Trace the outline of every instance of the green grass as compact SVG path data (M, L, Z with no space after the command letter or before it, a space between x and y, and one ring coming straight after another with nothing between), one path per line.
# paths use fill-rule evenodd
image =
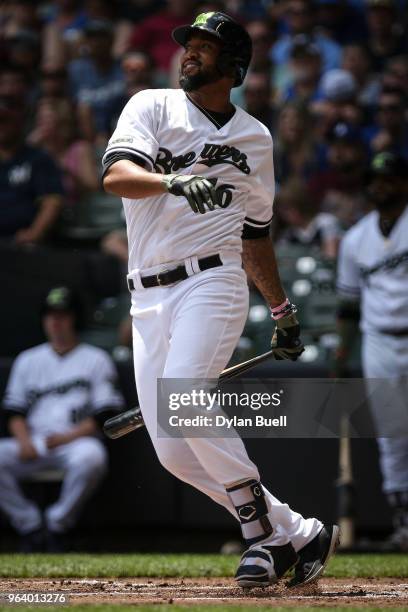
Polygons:
M20 554L1 554L0 559L0 577L15 578L47 578L56 577L60 578L81 577L95 578L122 577L223 577L233 576L238 562L238 556L177 554L97 554L34 555ZM366 555L356 554L354 555L337 555L330 563L325 573L326 577L352 578L363 577L389 577L408 578L408 559L406 555L390 554L385 555L375 554Z

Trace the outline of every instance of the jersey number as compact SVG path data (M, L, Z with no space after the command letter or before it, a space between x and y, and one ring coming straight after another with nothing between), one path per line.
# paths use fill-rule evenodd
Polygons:
M230 184L222 184L216 187L216 191L218 198L218 205L222 208L226 208L230 205L232 198L232 192L235 188L235 186ZM208 179L215 187L217 183L218 178L213 179Z

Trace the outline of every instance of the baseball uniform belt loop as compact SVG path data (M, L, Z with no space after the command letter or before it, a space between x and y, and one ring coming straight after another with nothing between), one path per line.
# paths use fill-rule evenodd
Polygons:
M159 286L162 287L187 279L189 276L185 263L173 269L164 269L156 274L143 277L140 277L141 285L145 288L155 287ZM202 258L197 260L197 266L193 266L198 272L224 265L218 253L207 257ZM135 285L132 279L128 278L128 286L130 291L135 290Z

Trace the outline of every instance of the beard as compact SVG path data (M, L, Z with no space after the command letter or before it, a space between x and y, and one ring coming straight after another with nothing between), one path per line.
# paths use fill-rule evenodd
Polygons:
M191 75L184 75L181 71L180 74L179 83L181 88L186 92L190 92L198 89L203 86L211 84L217 82L222 76L218 70L214 69L210 71L205 71L202 69L195 74Z

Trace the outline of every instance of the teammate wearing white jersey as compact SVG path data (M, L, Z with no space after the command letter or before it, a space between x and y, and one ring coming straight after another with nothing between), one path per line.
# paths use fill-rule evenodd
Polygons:
M48 342L22 352L13 364L4 400L4 407L8 414L8 424L12 438L0 439L0 506L21 536L23 551L30 552L46 549L52 552L61 550L67 542L66 532L73 526L84 502L90 495L106 472L107 458L105 447L97 437L98 423L103 423L106 416L122 407L122 399L115 387L115 370L109 356L101 349L79 342L77 329L80 325L81 305L76 295L65 286L50 290L44 305L43 322ZM60 469L64 471L61 493L56 502L46 509L44 518L36 504L22 494L18 481L45 469Z
M368 194L376 209L368 214L345 234L340 249L338 275L338 289L342 299L339 321L341 344L338 351L337 366L344 366L350 352L359 316L362 335L362 364L364 377L375 379L393 378L396 382L398 391L394 399L404 404L403 410L407 411L408 385L408 221L407 188L408 166L406 162L392 153L378 153L372 161ZM383 438L378 439L384 491L393 509L395 531L392 539L397 547L408 550L408 438ZM389 414L376 407L375 395L371 395L372 408L380 432L386 424Z
M320 574L336 544L338 533L337 526L324 526L316 519L306 519L282 503L261 485L258 469L249 458L241 439L198 438L170 439L157 434L157 378L217 378L228 362L243 329L248 310L248 286L242 263L269 303L276 326L272 344L277 359L297 359L303 350L295 310L283 293L269 236L274 190L274 181L271 136L263 125L230 102L230 90L243 82L251 57L251 41L246 31L224 13L205 13L198 16L193 25L176 29L172 37L186 49L181 57L180 90L147 90L136 94L125 107L104 156L104 185L107 191L122 196L126 215L129 246L129 266L128 283L131 289L135 372L141 411L159 459L166 468L181 479L204 492L239 518L244 539L248 547L235 576L239 585L248 587L272 584L296 565L294 584L310 582Z

